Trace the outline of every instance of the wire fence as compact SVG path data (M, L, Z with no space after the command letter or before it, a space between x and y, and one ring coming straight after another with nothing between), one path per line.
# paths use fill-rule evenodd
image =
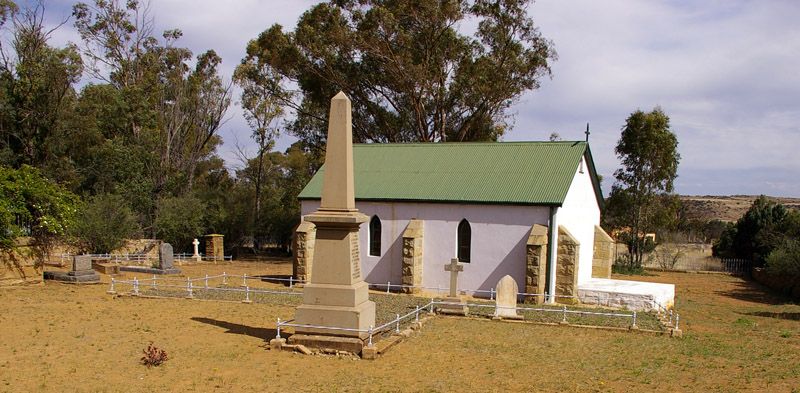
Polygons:
M395 308L390 314L384 310L382 319L384 323L361 330L349 328L298 324L291 320L278 320L276 327L280 339L280 330L287 328L313 329L365 334L370 337L391 331L398 332L402 325L419 321L420 312L426 310L431 313L441 306L467 306L471 315L491 317L500 315L499 310L516 310L526 320L536 322L571 324L583 326L601 326L639 329L641 319L647 330L661 330L678 329L679 315L661 305L653 312L621 311L605 311L601 309L585 309L575 306L560 305L520 306L513 307L503 306L494 301L495 293L494 288L488 292L490 301L473 300L463 303L457 303L443 299L430 298L428 303L402 306L414 310L402 313ZM170 277L156 276L126 280L112 278L108 293L115 294L122 292L122 287L128 288L128 293L135 296L145 295L223 300L236 299L244 303L290 304L295 305L300 304L303 291L297 284L304 282L289 278L269 277L228 274L224 273L217 275L182 279ZM403 285L387 283L385 288L402 287ZM402 296L384 293L384 297L397 298ZM271 283L279 283L280 287L264 287ZM381 304L393 305L383 300Z
M147 254L140 253L96 254L77 254L63 253L58 255L61 264L63 265L71 260L75 256L88 256L94 259L99 259L106 260L117 263L126 262L134 262L138 264L142 264L148 261L158 259L158 256L151 256ZM177 253L172 255L174 259L180 261L197 261L198 259L202 261L231 261L233 257L231 255L219 257L209 256L202 254L195 255L190 253Z

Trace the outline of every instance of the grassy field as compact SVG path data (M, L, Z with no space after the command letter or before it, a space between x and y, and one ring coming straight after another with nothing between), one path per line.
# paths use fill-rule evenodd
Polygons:
M0 289L0 392L43 391L65 392L224 391L598 391L800 391L800 306L770 295L759 286L732 276L659 272L654 276L630 278L677 284L677 306L682 318L683 339L625 332L439 317L426 324L423 330L376 361L267 351L265 341L275 336L274 319L292 317L294 306L198 300L113 297L105 293L109 285L73 286L61 284ZM225 271L236 274L289 274L289 264L237 263L230 265L183 266L184 273L193 277ZM151 342L167 351L170 359L160 367L149 369L139 364L140 352Z

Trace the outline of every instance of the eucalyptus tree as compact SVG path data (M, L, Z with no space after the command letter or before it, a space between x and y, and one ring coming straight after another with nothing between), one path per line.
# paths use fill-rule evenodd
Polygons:
M120 134L106 136L110 138L122 138L126 146L145 146L155 154L144 167L152 181L149 192L149 200L154 201L173 196L182 196L192 191L200 162L213 158L220 139L217 133L224 121L230 102L231 84L222 79L219 70L222 59L211 49L195 57L195 66L191 66L193 55L191 51L175 44L182 36L182 32L176 29L164 31L160 38L155 36L152 17L147 3L134 0L95 0L91 3L78 3L72 8L76 27L82 39L82 52L91 76L112 86L125 108L124 115L125 123ZM173 206L168 204L151 203L148 224L158 222L156 206ZM158 228L151 227L154 234Z
M57 48L47 44L55 28L49 29L44 22L44 7L39 3L21 9L11 1L0 1L0 28L7 32L0 43L0 161L16 167L26 164L41 168L57 166L63 153L59 139L64 136L63 120L70 115L75 96L73 84L78 81L82 72L82 62L77 50L72 46Z
M379 142L496 140L506 131L510 116L509 107L525 92L539 87L541 78L550 75L550 64L556 57L552 42L543 37L527 12L528 0L447 0L334 0L316 5L302 15L293 31L285 31L281 25L272 25L248 44L244 64L253 64L280 77L279 83L265 83L269 96L295 115L289 129L308 145L318 148L323 145L327 110L330 98L341 89L352 99L354 140L360 142Z
M615 182L608 200L607 213L613 216L610 221L616 226L626 229L629 250L628 261L632 267L640 267L647 246L645 235L656 230L672 217L677 209L677 200L669 194L673 192L680 156L677 149L678 143L676 135L671 131L669 117L658 107L650 112L636 111L628 117L615 150L617 156L621 161L623 167L614 172Z

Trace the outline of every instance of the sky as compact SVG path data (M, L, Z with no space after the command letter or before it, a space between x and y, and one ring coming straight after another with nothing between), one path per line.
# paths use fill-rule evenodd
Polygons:
M754 1L540 0L529 5L529 13L545 38L552 40L559 59L552 64L552 78L544 79L539 89L526 93L513 107L513 126L504 137L505 141L545 140L555 131L565 140L583 140L586 123L590 123L590 145L598 172L604 177L603 190L607 196L620 162L613 151L626 118L637 109L648 111L659 105L671 119L671 129L678 137L681 160L675 185L676 193L691 195L761 194L800 197L800 106L800 1ZM246 43L276 22L291 31L300 15L318 1L194 0L151 0L151 8L157 32L178 27L185 34L178 43L198 54L212 48L223 58L222 73L228 80L245 53ZM231 169L239 165L236 145L255 151L239 106L233 104L220 131L224 143L219 152ZM70 16L72 1L46 0L46 22L52 25ZM70 21L54 33L52 45L80 41ZM276 149L283 150L293 142L292 136L282 135Z

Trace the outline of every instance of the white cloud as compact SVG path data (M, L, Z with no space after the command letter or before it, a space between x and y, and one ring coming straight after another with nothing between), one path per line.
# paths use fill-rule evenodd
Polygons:
M794 154L800 143L800 108L796 105L800 97L800 32L796 25L800 1L726 1L684 2L561 0L540 0L528 8L544 36L553 40L560 57L553 65L553 79L543 81L542 88L525 95L513 109L517 115L514 128L506 136L505 140L540 140L557 131L566 139L582 139L586 121L591 122L593 154L609 188L613 171L619 166L612 152L625 118L635 109L649 110L659 104L670 115L673 129L679 137L682 159L678 192L698 194L759 192L800 196L800 189L790 181L800 177L800 164ZM179 43L198 53L212 48L223 57L223 72L228 78L244 54L246 43L276 22L291 31L300 15L316 1L265 1L153 0L151 6L159 30L179 27L185 35ZM231 160L234 136L244 143L250 134L238 108L231 108L231 119L220 132L226 142L220 154ZM54 21L69 13L72 2L64 0L47 3ZM55 41L78 40L69 24L55 34ZM292 138L284 138L278 148L285 148Z

